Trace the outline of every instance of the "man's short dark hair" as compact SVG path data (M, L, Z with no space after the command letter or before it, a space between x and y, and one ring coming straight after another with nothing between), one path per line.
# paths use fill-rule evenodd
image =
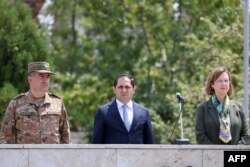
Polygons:
M135 80L131 75L127 74L121 74L117 75L117 76L114 81L113 86L116 87L118 80L123 77L126 77L130 79L132 87L134 87L136 85L136 81Z

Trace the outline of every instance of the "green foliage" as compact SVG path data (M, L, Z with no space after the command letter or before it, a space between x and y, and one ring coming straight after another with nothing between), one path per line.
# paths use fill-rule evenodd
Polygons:
M195 143L195 134L194 130L196 105L209 98L203 94L203 88L207 76L211 69L217 66L226 66L233 74L234 95L233 99L242 101L243 62L242 58L243 42L243 8L238 0L191 0L187 1L171 0L166 1L160 0L137 1L127 0L112 1L106 0L77 1L59 0L53 1L46 12L52 16L54 22L50 31L50 43L46 46L41 38L41 34L29 16L18 14L28 10L20 10L21 6L10 7L6 0L1 5L0 14L5 17L0 17L0 45L1 63L1 77L0 84L7 80L19 90L23 88L24 82L15 82L15 78L23 78L28 60L43 59L43 55L47 55L47 47L51 48L53 56L50 60L54 62L57 73L51 90L60 93L64 100L68 113L72 130L84 129L90 143L94 116L97 107L113 98L112 85L115 76L119 73L125 72L131 74L136 78L138 87L134 99L149 108L155 134L156 142L166 144L173 143L175 139L180 138L180 130L177 126L171 138L170 137L178 117L178 104L175 97L175 92L181 92L185 98L183 109L183 115L184 137L190 139L191 143ZM18 69L13 75L14 67ZM9 7L1 7L4 3Z
M0 118L3 118L3 115L6 108L5 106L7 106L9 102L10 99L14 97L17 93L17 91L15 87L9 83L4 83L3 87L1 88L0 89L0 96L1 94L0 99Z
M61 74L57 74L55 79L57 83L66 83L66 80L71 81L72 85L62 91L59 89L57 90L53 89L53 91L57 92L62 92L61 95L63 97L67 111L68 111L69 119L71 127L71 130L76 131L83 130L83 128L86 132L86 136L90 141L92 133L91 135L91 133L93 124L93 115L94 115L98 105L100 105L100 102L107 102L113 97L108 97L107 94L102 93L101 91L103 82L99 82L100 79L94 76L93 76L86 74L78 78L74 78L73 76L69 75ZM111 86L110 88L109 92L110 90L111 92Z
M118 73L126 72L131 74L137 79L138 87L134 99L150 109L157 143L172 143L176 138L180 138L180 133L177 127L170 140L170 136L174 125L178 118L178 106L175 96L176 91L181 92L185 98L183 109L184 136L190 139L191 143L195 143L194 125L195 119L195 111L197 104L207 99L202 90L208 73L216 66L227 66L233 74L233 81L235 88L236 99L241 100L242 93L239 93L242 88L242 68L243 20L241 3L235 0L233 2L228 0L218 1L214 0L204 1L197 0L185 1L133 1L129 0L119 1L70 1L60 0L51 5L48 11L55 17L55 24L52 31L52 44L56 60L56 65L62 73L57 82L62 83L63 94L70 114L72 128L78 127L85 127L90 138L95 110L100 105L112 98L112 81Z
M18 1L1 0L0 5L0 37L0 69L0 87L2 87L4 82L7 81L13 85L18 89L18 92L27 89L26 79L27 69L27 64L32 61L39 60L46 60L48 55L48 47L39 30L38 25L32 18L29 8L24 4Z

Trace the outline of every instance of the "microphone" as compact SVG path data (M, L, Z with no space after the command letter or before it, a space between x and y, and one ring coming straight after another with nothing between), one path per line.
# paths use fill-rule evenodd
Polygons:
M179 103L184 101L184 99L182 95L178 92L176 94L177 99Z

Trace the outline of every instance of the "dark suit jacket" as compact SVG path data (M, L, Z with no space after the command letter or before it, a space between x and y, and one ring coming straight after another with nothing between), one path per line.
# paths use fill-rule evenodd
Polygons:
M154 138L152 129L151 122L148 112L146 108L138 104L133 101L133 108L134 112L132 124L129 133L127 130L119 113L117 105L116 100L101 106L97 109L94 122L92 143L95 144L154 144Z
M197 109L196 114L196 140L198 144L222 144L221 140L219 138L220 125L219 116L214 106L213 106L211 98L207 101L200 104ZM244 113L242 105L235 101L230 101L229 108L229 112L231 125L230 128L232 137L231 144L233 145L237 145L241 139L241 137L248 136L248 127Z

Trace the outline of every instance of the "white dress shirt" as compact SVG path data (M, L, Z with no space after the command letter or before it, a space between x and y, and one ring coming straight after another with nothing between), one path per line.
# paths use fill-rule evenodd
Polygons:
M131 99L126 105L127 106L126 111L128 114L128 120L130 123L131 126L133 119L133 103ZM117 105L119 112L119 113L123 121L124 121L123 114L123 107L124 103L120 102L117 98L116 101Z

